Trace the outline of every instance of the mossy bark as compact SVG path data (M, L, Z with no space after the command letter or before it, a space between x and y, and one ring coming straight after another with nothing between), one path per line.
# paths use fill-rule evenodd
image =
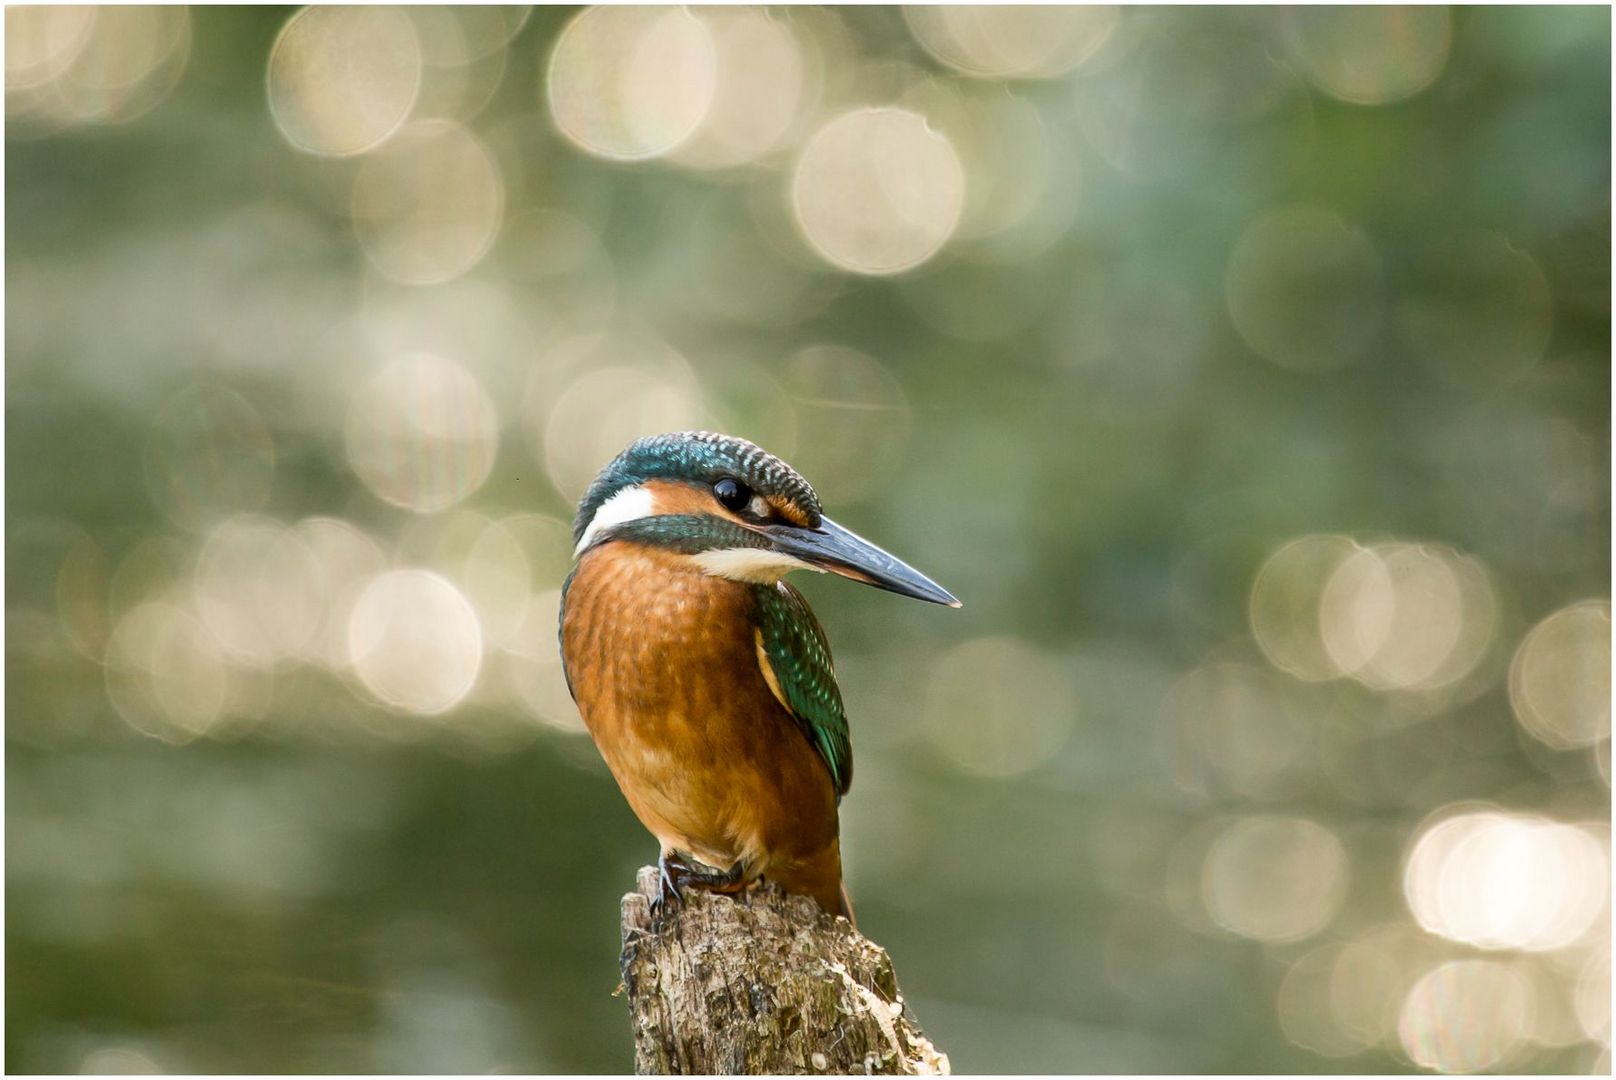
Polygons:
M847 920L826 915L813 901L765 884L734 898L686 889L682 903L651 914L658 878L655 868L641 869L637 889L623 898L621 969L633 1026L637 1074L947 1074L949 1062L922 1033L903 999L887 952L860 935Z

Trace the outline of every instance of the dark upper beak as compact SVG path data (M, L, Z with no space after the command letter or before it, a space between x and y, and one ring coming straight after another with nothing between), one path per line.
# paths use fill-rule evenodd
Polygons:
M773 524L760 529L778 550L821 568L901 595L958 608L961 602L932 580L882 549L829 519L822 517L817 529Z

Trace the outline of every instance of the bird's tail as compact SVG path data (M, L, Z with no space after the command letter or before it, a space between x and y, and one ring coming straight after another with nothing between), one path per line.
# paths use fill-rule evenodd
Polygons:
M827 913L841 915L854 922L854 913L842 876L839 840L833 840L825 849L813 857L796 862L788 868L771 868L767 875L787 891L811 896Z

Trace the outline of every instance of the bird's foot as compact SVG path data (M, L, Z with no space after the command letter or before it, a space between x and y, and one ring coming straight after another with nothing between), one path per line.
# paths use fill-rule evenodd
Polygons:
M682 901L682 892L687 886L707 891L733 894L744 890L749 882L745 864L739 861L727 870L721 871L676 853L663 852L658 861L659 881L658 895L651 900L652 913L658 913L670 906L678 906Z
M682 901L674 868L680 865L675 857L665 852L660 855L658 862L659 882L657 891L650 903L650 909L653 916L659 915L666 909L679 906Z

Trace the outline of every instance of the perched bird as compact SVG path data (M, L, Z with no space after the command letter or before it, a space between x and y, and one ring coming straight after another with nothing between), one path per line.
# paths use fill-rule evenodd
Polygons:
M825 635L803 596L782 578L793 569L827 571L911 597L958 608L958 600L924 575L824 516L813 488L786 463L747 440L705 432L683 432L641 438L605 466L580 501L574 524L575 565L563 587L559 630L564 672L589 731L633 811L660 843L661 903L677 899L683 886L736 893L761 877L815 899L828 913L852 916L841 873L837 808L853 777L849 730Z

